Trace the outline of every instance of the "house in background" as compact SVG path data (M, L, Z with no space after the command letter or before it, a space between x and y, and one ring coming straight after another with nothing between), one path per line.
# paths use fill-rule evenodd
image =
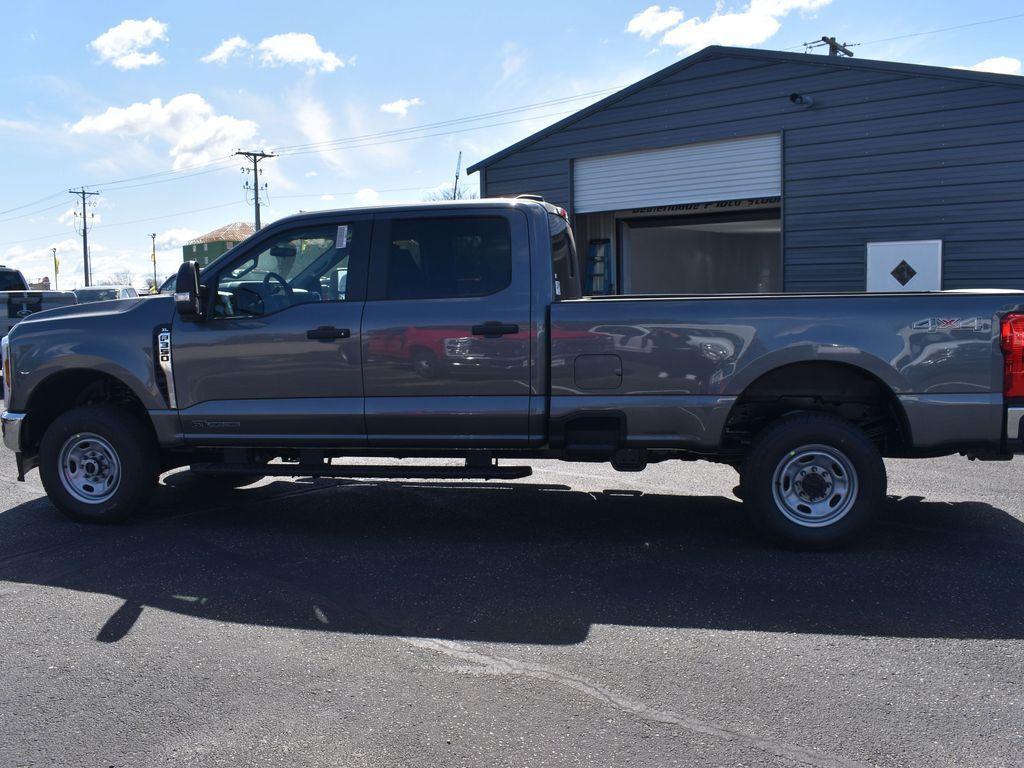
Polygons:
M571 211L588 293L692 293L794 291L903 291L966 288L1024 288L1024 77L889 62L715 46L692 55L471 166L484 197L536 194Z
M251 224L244 222L236 222L219 228L186 243L183 247L183 261L197 261L200 267L204 267L235 245L254 233L255 229Z

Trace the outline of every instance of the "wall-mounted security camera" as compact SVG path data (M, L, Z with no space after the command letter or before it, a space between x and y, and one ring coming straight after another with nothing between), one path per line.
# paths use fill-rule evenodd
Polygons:
M813 106L814 100L812 96L797 93L793 93L789 96L789 100L795 105L805 108L809 108Z

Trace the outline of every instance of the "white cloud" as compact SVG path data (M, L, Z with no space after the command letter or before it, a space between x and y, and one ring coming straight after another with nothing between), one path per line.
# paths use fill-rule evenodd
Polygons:
M1024 71L1024 66L1020 59L1007 56L999 56L984 60L967 68L974 71L1013 75L1021 75Z
M187 242L199 236L201 232L189 228L179 227L175 227L167 230L157 235L156 242L158 250L167 250L181 247Z
M669 7L663 11L660 5L652 5L632 17L626 27L626 32L638 34L646 40L680 23L685 15L678 9L674 7Z
M334 139L333 132L333 119L323 103L311 97L303 97L294 104L295 123L305 138L312 144L321 145ZM327 152L318 153L325 163L335 170L350 173L350 169L340 154Z
M158 40L167 41L167 24L150 17L145 20L126 19L91 41L90 46L98 52L102 61L111 63L115 67L122 70L132 70L161 63L163 59L157 52L144 50Z
M321 201L326 201L330 202L335 200L335 196L331 194L325 194L320 197Z
M380 111L398 116L403 118L407 116L410 107L419 106L423 104L419 97L415 97L411 99L399 99L395 101L380 105Z
M58 287L65 291L82 284L82 243L80 238L70 237L58 241L54 241L44 246L30 249L20 245L7 248L0 259L7 266L22 271L28 281L34 282L47 275L53 281L53 253L50 248L56 248L59 265ZM90 244L90 251L94 257L105 249L98 244Z
M811 12L828 5L832 0L752 0L737 10L726 10L725 5L718 5L711 15L704 19L692 17L684 21L682 12L670 7L667 11L661 11L660 6L652 6L633 17L627 26L627 30L646 38L664 30L661 44L679 48L684 53L692 53L710 45L752 46L762 43L775 35L781 26L781 19L794 11ZM673 16L665 17L675 11L678 15L678 22L671 26L664 26Z
M251 44L243 37L239 36L235 36L228 39L223 40L212 52L201 58L201 62L224 64L233 56L251 47Z
M312 178L318 176L318 172L315 170L309 170L311 171L307 171L304 175L308 178Z
M502 80L506 80L520 71L525 64L527 56L515 43L507 42L502 47L503 54L502 63Z
M173 169L221 158L231 154L241 145L253 142L260 129L255 122L218 113L200 94L188 93L174 97L165 104L158 98L124 107L110 107L103 113L84 117L70 127L70 133L126 136L146 139L155 136L169 143Z
M312 71L332 72L337 69L345 66L345 62L333 52L323 50L313 35L306 33L284 33L263 39L256 47L260 55L262 65L275 67L290 64L305 65Z
M371 188L363 188L358 191L355 196L356 201L363 204L372 204L378 201L380 197L379 192Z

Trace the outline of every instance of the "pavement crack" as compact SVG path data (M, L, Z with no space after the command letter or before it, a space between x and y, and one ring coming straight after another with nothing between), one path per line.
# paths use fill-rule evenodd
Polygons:
M733 742L740 742L797 763L818 768L866 768L868 764L778 740L744 732L667 710L659 709L637 701L578 675L547 666L479 652L453 641L418 638L403 638L405 642L419 649L434 652L465 663L454 668L458 673L479 675L510 676L534 679L568 688L593 699L605 706L647 721L679 727L696 734Z

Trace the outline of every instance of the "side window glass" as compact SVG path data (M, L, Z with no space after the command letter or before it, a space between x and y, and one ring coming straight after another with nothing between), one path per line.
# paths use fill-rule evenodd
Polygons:
M347 297L347 279L350 255L354 238L354 226L344 225L323 225L284 233L258 251L241 255L221 272L217 280L214 317L251 317L268 315L298 304L329 301L345 301Z
M391 223L390 237L385 241L385 299L419 299L485 296L499 292L510 285L512 273L511 232L507 220L501 217L465 217L395 219Z

